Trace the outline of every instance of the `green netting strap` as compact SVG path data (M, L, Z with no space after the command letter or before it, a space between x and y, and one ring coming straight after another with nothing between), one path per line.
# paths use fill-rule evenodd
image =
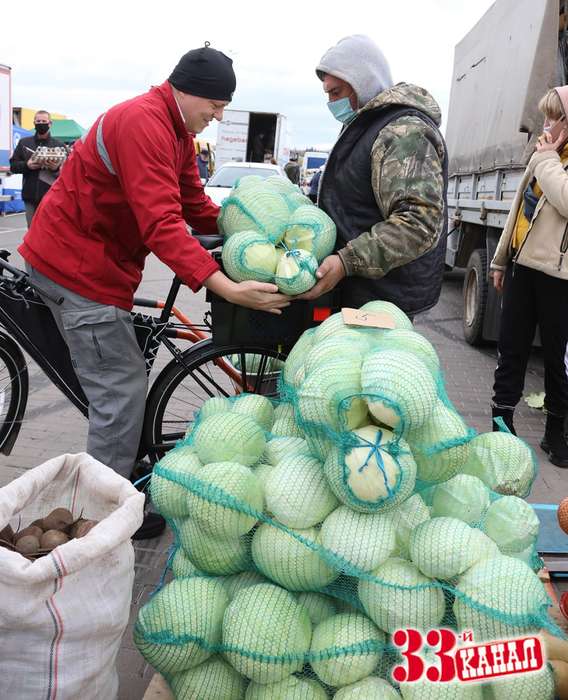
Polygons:
M297 226L311 229L314 233L314 238L322 232L323 228L323 224L318 221L304 222L306 221L295 221L292 223L287 224L286 231L293 228Z
M285 279L289 283L297 278L304 270L308 272L312 275L315 275L317 268L314 267L310 259L302 258L302 252L308 252L298 249L288 249L284 256L296 258L296 262L299 268L297 273L293 277L287 278L283 278L275 274L275 279Z
M499 432L505 432L511 434L512 434L511 431L507 425L506 425L504 420L502 416L498 416L493 418L493 422L496 424L499 429Z
M438 442L429 446L415 445L414 448L420 451L424 455L429 457L446 450L467 444L477 436L477 431L469 427L464 435Z
M242 213L246 215L262 233L264 233L271 242L273 240L266 230L266 228L252 213L247 206L243 204L236 194L231 196L224 200L222 204L222 211L224 216L227 206L233 205L240 209ZM278 234L275 239L281 238L286 228L287 224L283 224L278 227Z
M216 486L205 483L193 474L188 473L180 474L158 465L153 469L156 474L186 488L193 493L208 501L251 516L258 521L265 523L283 532L314 552L332 568L354 578L397 590L417 591L437 588L461 598L470 606L494 617L514 625L531 624L535 622L548 629L556 629L553 622L547 621L547 616L542 611L547 609L548 605L540 606L538 612L521 615L510 614L479 604L450 583L434 580L415 585L407 585L391 583L357 567L340 555L292 530L263 512L255 509Z
M363 446L367 446L370 448L366 458L362 465L358 468L358 472L361 473L369 467L370 459L374 456L382 475L385 488L387 492L387 499L391 498L394 494L394 490L390 487L386 473L382 452L385 452L390 455L389 451L384 448L381 444L383 433L383 431L379 429L376 436L375 442L372 442L363 438L359 438Z
M362 580L366 580L400 590L417 590L435 588L447 588L446 584L436 581L429 582L415 586L405 586L386 582L370 573L358 568L340 555L307 538L264 513L255 509L248 504L236 498L219 487L204 482L194 475L189 473L179 474L157 464L154 471L157 475L180 485L207 501L250 516L259 521L280 530L319 555L331 568Z
M278 379L277 388L281 403L288 403L294 405L296 394L294 387L285 380L282 372Z
M168 631L150 632L146 630L143 621L138 620L136 624L136 633L143 637L145 641L153 644L179 646L184 644L195 643L201 648L212 653L236 654L256 661L274 664L293 663L299 661L306 663L345 656L359 655L366 655L370 653L384 652L390 649L391 645L376 639L369 639L354 643L350 645L329 647L318 652L289 653L280 655L267 654L239 646L226 644L212 644L200 636L188 634L184 635L175 635Z

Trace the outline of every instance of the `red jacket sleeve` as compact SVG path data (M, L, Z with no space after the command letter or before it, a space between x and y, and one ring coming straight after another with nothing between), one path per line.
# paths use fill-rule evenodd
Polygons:
M118 121L103 132L106 146L127 201L133 212L146 247L175 272L193 291L197 291L206 279L220 268L211 256L188 232L182 213L180 183L175 166L183 144L179 144L166 125L138 111L129 114L123 113Z
M217 220L220 210L205 193L199 175L193 140L190 138L186 143L186 157L180 180L180 186L183 216L193 229L200 233L207 234L218 234Z

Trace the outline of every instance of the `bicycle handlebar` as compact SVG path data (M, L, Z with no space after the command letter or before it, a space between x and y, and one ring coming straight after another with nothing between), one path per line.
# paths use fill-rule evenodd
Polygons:
M21 285L28 286L36 291L39 295L48 299L57 305L61 305L63 302L63 297L56 297L51 294L35 283L31 282L28 273L13 266L7 262L10 252L6 250L0 250L0 268L2 272L0 276L3 276L4 271L8 272L13 276L15 285Z

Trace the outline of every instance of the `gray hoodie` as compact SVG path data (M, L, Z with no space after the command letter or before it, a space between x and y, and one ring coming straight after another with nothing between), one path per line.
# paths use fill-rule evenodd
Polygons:
M391 87L393 83L389 66L382 52L372 39L362 34L355 34L342 39L325 53L315 71L321 81L328 74L345 81L353 87L358 100L358 108L362 107L384 90Z

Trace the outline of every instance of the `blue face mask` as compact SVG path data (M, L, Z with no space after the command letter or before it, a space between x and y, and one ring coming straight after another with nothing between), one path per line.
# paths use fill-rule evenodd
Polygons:
M349 123L353 119L357 112L351 106L349 97L345 97L335 101L330 101L326 104L334 118L345 124Z

